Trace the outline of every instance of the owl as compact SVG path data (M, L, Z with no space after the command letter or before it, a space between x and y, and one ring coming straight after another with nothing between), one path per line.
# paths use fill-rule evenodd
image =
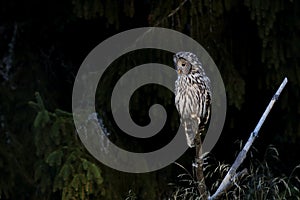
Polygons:
M183 125L186 136L188 147L193 147L200 141L195 141L200 139L210 118L211 100L210 79L206 75L203 68L201 63L194 53L187 52L177 52L173 58L178 77L175 83L175 104L177 109L180 116L181 124Z

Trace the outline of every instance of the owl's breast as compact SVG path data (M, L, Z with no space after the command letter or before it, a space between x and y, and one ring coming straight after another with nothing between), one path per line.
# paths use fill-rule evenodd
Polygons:
M175 88L175 104L178 111L182 119L183 118L190 118L192 114L194 116L200 117L201 113L201 109L200 108L201 102L199 101L203 98L201 98L201 89L197 84L187 81L183 79L179 79L176 81Z

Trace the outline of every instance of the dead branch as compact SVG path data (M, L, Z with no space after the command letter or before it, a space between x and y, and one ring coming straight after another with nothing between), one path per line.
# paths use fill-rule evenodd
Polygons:
M285 78L278 89L275 94L272 98L266 109L263 114L253 132L251 133L249 138L247 142L243 148L238 155L236 159L225 177L217 190L212 196L208 197L208 200L214 200L219 199L222 194L230 189L236 182L236 180L246 173L246 169L240 172L236 172L239 167L243 162L246 157L247 153L252 145L257 136L260 129L265 120L268 115L274 104L278 99L279 96L287 83L287 78Z
M208 193L207 188L205 183L205 179L203 169L203 158L204 156L202 152L202 143L200 134L198 134L195 139L196 143L196 152L195 163L194 168L197 180L197 188L200 195L201 199L208 199Z
M187 1L188 0L183 0L179 5L178 7L177 7L173 10L166 16L162 19L155 23L154 27L155 27L161 24L162 21L166 20L166 19L171 17L179 11L184 5Z

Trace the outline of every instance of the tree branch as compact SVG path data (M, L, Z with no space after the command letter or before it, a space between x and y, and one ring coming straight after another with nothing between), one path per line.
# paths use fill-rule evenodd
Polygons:
M194 168L197 180L197 188L200 195L201 199L208 199L208 193L207 188L205 183L205 179L203 171L203 163L202 146L201 135L199 134L198 133L195 139L196 147L196 152L195 163Z
M241 151L238 155L235 161L220 185L216 192L210 197L207 199L212 200L219 199L222 194L227 191L232 187L235 182L236 178L240 177L246 173L246 171L244 170L240 172L236 172L238 168L243 162L246 157L247 153L252 145L257 136L260 129L265 120L268 115L274 104L278 99L279 96L286 85L288 80L285 78L278 89L268 105L262 116L259 121L254 130L250 135L250 136L247 142Z
M181 9L182 6L183 8L184 4L189 0L183 0L179 5L178 7L177 7L173 10L166 16L162 19L155 23L154 26L155 27L161 24L162 21L173 16L175 14Z

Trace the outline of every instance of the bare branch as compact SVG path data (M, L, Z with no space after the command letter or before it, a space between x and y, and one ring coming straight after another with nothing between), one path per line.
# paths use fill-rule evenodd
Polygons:
M166 16L160 20L156 23L155 24L154 26L156 27L157 26L160 24L161 24L161 22L168 18L172 17L172 16L178 12L181 8L182 6L183 8L184 4L189 0L183 0L179 5L178 7L173 10Z
M247 153L252 145L257 136L260 129L265 120L268 115L274 104L277 100L282 91L286 85L288 80L285 78L278 89L268 105L253 132L251 133L249 138L247 142L241 151L238 155L235 161L220 185L216 192L210 197L207 199L212 200L219 199L221 195L225 192L230 189L235 182L236 177L238 177L242 174L246 173L244 172L239 172L237 173L236 171L238 168L243 162L246 157Z
M195 137L196 145L196 153L195 164L194 168L197 180L197 188L199 193L201 197L201 199L203 199L207 200L208 198L208 193L207 188L205 183L205 179L203 169L203 156L204 156L202 152L202 143L200 134L197 134L196 139Z

